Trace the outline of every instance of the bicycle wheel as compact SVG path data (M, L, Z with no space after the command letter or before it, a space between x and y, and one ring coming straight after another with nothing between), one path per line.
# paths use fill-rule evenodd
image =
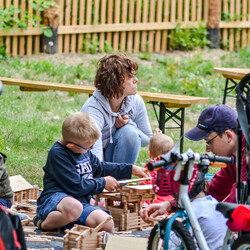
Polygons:
M242 235L238 238L238 239L233 242L231 249L234 250L249 250L250 248L250 234L244 234Z
M180 222L175 220L172 226L172 230L171 230L169 239L169 243L168 245L170 250L181 249L193 250L196 249L194 241L186 227ZM146 249L150 250L163 249L164 245L163 239L165 234L165 230L166 224L168 220L164 219L156 224L151 231L148 242L148 248Z

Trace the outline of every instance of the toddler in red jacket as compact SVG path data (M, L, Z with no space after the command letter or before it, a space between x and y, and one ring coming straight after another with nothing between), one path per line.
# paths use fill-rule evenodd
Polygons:
M149 146L148 155L152 160L149 162L154 162L156 161L158 156L164 154L168 153L174 146L174 141L170 137L165 134L160 133L158 132L152 136L149 142ZM173 199L172 196L161 196L157 195L155 201L154 199L154 203L160 203L166 201L170 199ZM144 203L142 205L144 208L148 206L148 205L152 203L149 201L144 201ZM152 184L152 183L151 179L150 181L146 181L140 182L140 185L147 184ZM154 171L150 172L151 176L153 176L153 172ZM148 162L145 166L146 169L148 164Z

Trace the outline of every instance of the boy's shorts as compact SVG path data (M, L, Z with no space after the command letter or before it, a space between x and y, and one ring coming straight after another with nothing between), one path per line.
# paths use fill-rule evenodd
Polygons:
M56 208L58 204L63 198L68 197L72 197L72 196L65 194L67 193L57 192L44 201L45 202L37 207L37 216L44 220L45 220L49 213L57 210ZM92 204L86 203L82 203L83 207L83 211L81 215L73 224L78 224L85 225L88 215L93 211L101 208L90 205Z
M12 204L11 200L7 198L0 198L0 205L5 207L6 208L11 208Z

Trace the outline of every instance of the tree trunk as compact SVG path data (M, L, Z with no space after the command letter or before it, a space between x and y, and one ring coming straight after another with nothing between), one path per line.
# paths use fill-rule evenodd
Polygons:
M219 26L221 18L221 0L209 0L209 10L207 27L208 31L208 35L207 37L210 42L211 42L210 47L213 48L219 48L220 44L220 31Z
M49 8L44 10L43 20L43 24L48 27L51 31L53 36L49 37L44 34L43 38L43 42L44 52L49 54L53 54L57 53L57 46L58 36L57 32L59 23L59 0L55 0L53 1L57 4L56 6L52 6Z

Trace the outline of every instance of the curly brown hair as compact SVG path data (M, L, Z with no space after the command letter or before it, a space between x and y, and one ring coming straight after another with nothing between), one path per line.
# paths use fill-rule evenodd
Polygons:
M138 64L134 61L130 59L125 55L121 54L114 54L103 57L99 62L95 80L95 87L100 90L103 96L108 99L121 97L123 94L123 89L124 91L123 84L125 75L132 76L137 72L138 68Z

